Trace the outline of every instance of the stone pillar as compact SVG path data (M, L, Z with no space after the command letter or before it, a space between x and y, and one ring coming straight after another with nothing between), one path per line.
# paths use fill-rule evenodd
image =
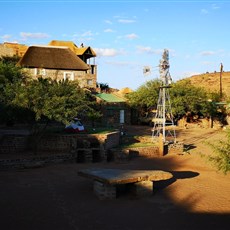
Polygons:
M139 197L151 196L153 193L153 182L151 181L143 181L135 183L130 187L131 192L135 195Z
M86 163L90 163L93 162L93 158L92 151L91 149L85 149L84 151L85 157L85 161Z
M159 144L158 142L159 146L159 155L162 156L164 155L164 145L163 136L160 132L159 137Z
M102 143L100 143L100 157L102 161L107 161L107 156L106 152L104 148L104 144Z
M116 186L114 185L105 184L101 182L95 180L94 183L94 187L93 185L94 192L96 195L100 200L111 199L116 199Z
M159 139L159 143L158 141L159 147L159 156L163 156L167 154L168 152L168 143L165 143L163 139L163 136L160 132Z

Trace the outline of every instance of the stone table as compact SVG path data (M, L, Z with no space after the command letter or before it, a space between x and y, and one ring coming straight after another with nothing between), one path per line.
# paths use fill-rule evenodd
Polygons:
M153 192L153 182L155 181L168 180L174 176L169 172L164 171L160 170L146 170L112 169L94 168L92 169L85 169L78 171L78 175L91 179L93 179L94 183L94 191L99 199L115 199L117 196L117 186L127 184L129 185L129 191L140 197L141 196L151 195Z

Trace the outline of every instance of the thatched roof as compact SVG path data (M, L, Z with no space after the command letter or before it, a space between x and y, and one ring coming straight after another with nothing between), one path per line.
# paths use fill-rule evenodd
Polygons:
M133 90L127 87L123 88L122 89L118 91L118 93L123 95L128 94L132 92L133 92Z
M81 47L76 50L76 53L79 57L81 55L85 55L91 57L96 57L96 54L94 50L90 47Z
M127 100L126 95L132 92L133 92L133 90L127 87L125 88L123 88L120 90L112 93L115 95L122 98L122 99Z
M96 54L94 50L90 47L89 46L85 47L84 46L78 47L77 46L74 42L70 41L53 40L47 45L54 46L65 46L71 49L76 55L80 56L84 55L87 57L85 58L96 57Z
M74 52L76 53L78 49L77 45L73 42L71 41L65 41L57 40L53 40L47 45L52 46L65 46L69 48Z
M78 57L77 58L76 54L67 47L55 46L30 46L24 56L19 60L18 65L23 67L38 68L54 69L71 70L85 70L89 69L89 66Z
M11 49L12 49L13 55L18 55L16 56L22 57L25 53L28 48L29 47L23 44L15 43L8 42L4 42L3 46L8 48Z

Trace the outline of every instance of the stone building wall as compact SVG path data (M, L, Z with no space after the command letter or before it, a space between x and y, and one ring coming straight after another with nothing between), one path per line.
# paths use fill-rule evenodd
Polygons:
M45 69L44 74L38 75L40 74L36 74L36 69L38 68L26 68L25 71L29 73L29 75L35 79L36 79L40 76L47 78L50 78L56 80L63 80L64 78L65 73L73 73L73 79L69 79L72 80L74 80L79 82L79 85L82 89L83 87L90 88L96 88L96 83L97 79L96 78L96 74L91 74L87 72L83 71L65 70L59 70Z
M124 110L124 124L131 124L131 110L129 106L125 103L115 103L111 106L110 102L105 104L101 104L101 111L103 115L101 119L102 124L103 124L108 127L118 127L121 125L120 122L120 110Z

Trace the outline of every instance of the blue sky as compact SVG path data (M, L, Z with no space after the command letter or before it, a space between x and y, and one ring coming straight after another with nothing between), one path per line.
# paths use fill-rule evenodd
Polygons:
M0 43L7 41L30 45L42 45L47 44L52 40L60 40L73 41L78 47L82 43L86 46L91 46L97 53L96 63L98 67L98 82L107 83L110 87L120 89L128 86L134 90L149 80L159 78L158 64L164 49L169 49L170 73L174 81L196 74L220 70L220 63L223 63L224 71L230 71L230 1L127 1L108 1L86 1L57 1L53 0L47 1L4 1L0 0ZM147 76L142 75L144 66L151 66L151 74Z

